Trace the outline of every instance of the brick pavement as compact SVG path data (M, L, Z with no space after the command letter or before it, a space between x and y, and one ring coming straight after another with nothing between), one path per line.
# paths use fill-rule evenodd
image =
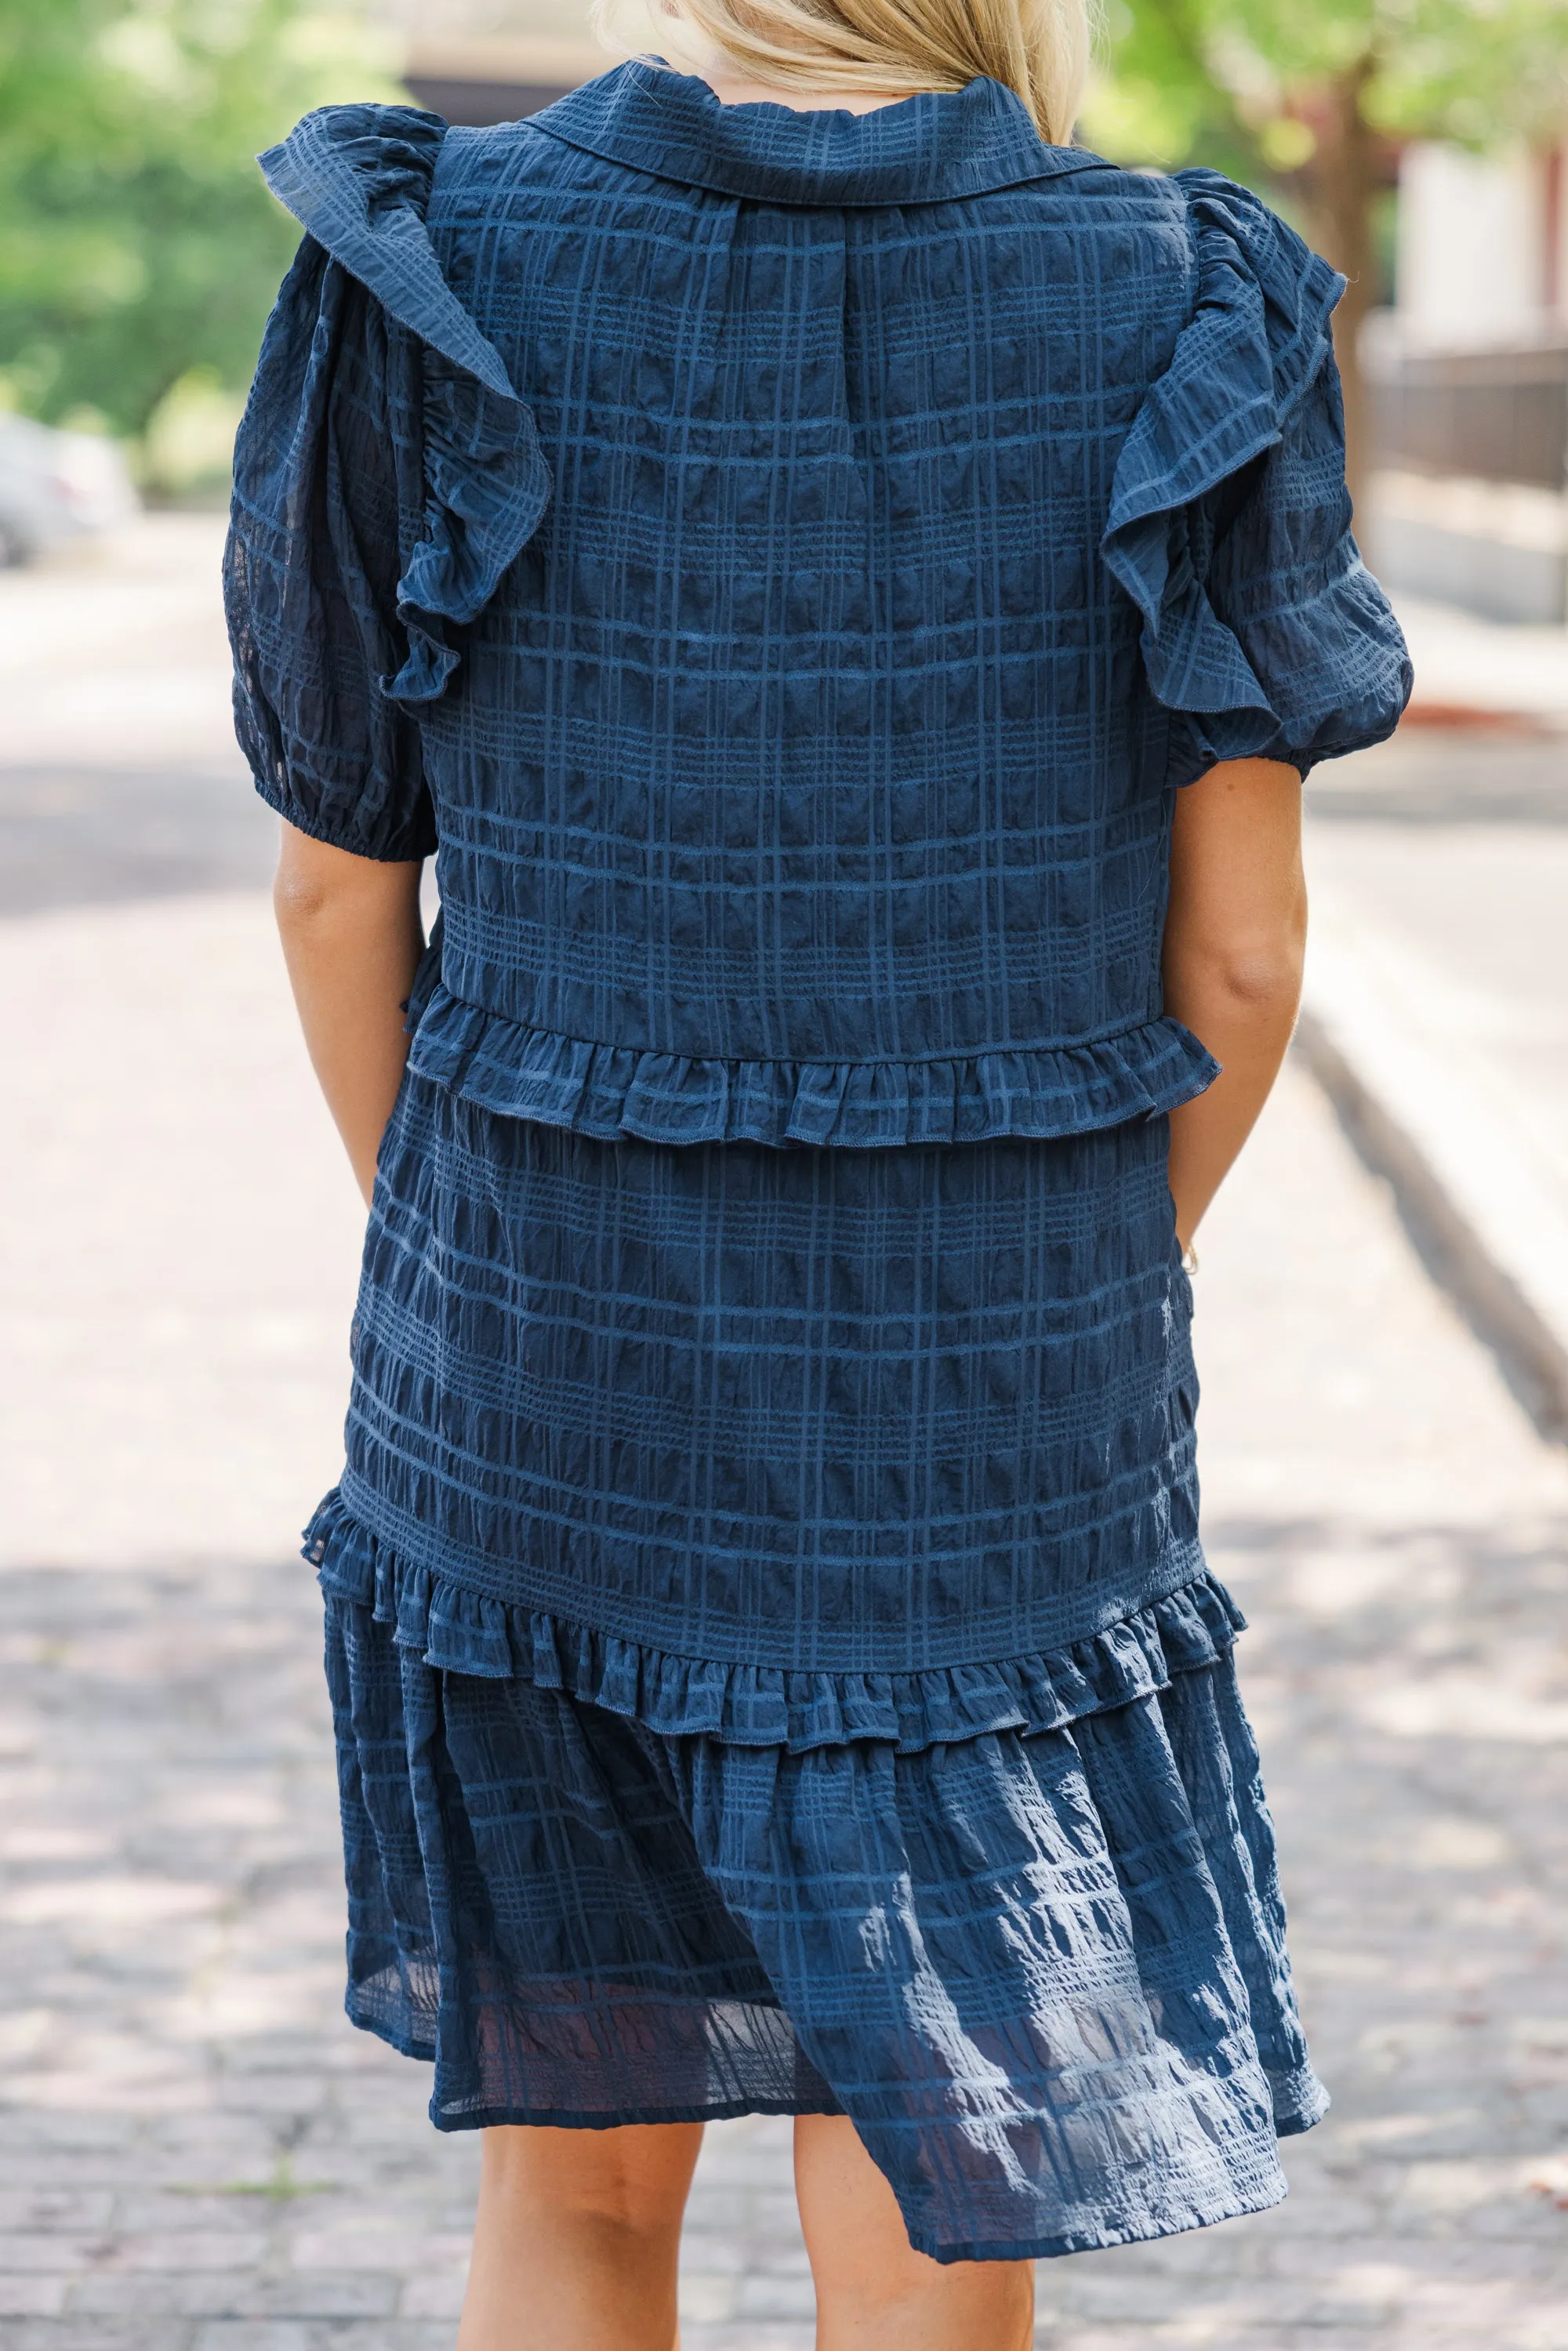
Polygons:
M472 2200L474 2145L429 2131L423 2073L350 2032L339 2014L342 1908L313 1591L288 1538L331 1471L355 1226L353 1200L291 1035L260 895L230 888L152 901L122 899L0 923L0 985L29 1009L12 1039L12 1147L0 1172L0 1426L5 1432L0 1698L0 2344L8 2351L423 2351L450 2345ZM1241 1659L1281 1828L1304 2004L1335 2111L1284 2153L1294 2193L1281 2211L1185 2239L1043 2266L1040 2340L1057 2351L1564 2351L1568 2345L1568 1986L1562 1948L1568 1689L1561 1643L1568 1458L1539 1443L1485 1356L1424 1280L1379 1188L1360 1172L1309 1082L1291 1072L1205 1237L1199 1293L1207 1526L1213 1554L1254 1617ZM686 2235L687 2351L805 2351L810 2299L789 2198L787 2129L756 2121L710 2132Z

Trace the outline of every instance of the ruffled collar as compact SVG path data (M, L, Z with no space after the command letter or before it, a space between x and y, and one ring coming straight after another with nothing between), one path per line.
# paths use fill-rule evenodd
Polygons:
M773 103L723 105L705 82L638 59L600 77L531 118L530 127L608 161L684 184L755 200L807 205L873 206L963 198L1095 165L1102 160L1082 151L1047 146L1015 93L990 80L977 78L957 93L919 95L859 116L841 110L801 112Z

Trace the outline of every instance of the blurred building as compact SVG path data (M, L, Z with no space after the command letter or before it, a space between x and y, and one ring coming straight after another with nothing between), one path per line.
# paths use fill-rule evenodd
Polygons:
M456 123L479 126L531 114L612 64L618 52L596 39L590 24L590 0L366 0L371 19L392 32L402 44L402 75L419 101ZM643 45L643 22L629 16L632 47Z
M1396 307L1370 319L1363 360L1374 388L1375 458L1369 536L1377 565L1391 582L1501 620L1563 622L1568 616L1568 165L1563 146L1484 158L1453 147L1415 142L1400 160Z

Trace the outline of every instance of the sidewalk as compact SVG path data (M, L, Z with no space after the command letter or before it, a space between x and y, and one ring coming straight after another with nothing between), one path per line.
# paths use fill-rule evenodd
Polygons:
M1568 629L1542 625L1511 625L1487 622L1452 607L1398 593L1393 599L1416 665L1415 713L1432 706L1528 717L1556 732L1568 731Z
M1430 1263L1504 1358L1519 1390L1543 1426L1568 1434L1568 631L1497 627L1418 605L1403 611L1417 664L1416 705L1511 716L1513 726L1404 726L1392 745L1316 770L1306 797L1312 922L1301 1047L1368 1158L1390 1177Z

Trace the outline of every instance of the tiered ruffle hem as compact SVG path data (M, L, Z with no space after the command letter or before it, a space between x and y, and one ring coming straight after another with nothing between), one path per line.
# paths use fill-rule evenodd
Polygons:
M329 1496L308 1537L325 1592L350 1900L349 2013L405 2053L435 2062L432 2119L447 2130L510 2121L598 2127L762 2112L847 2114L895 2190L914 2244L941 2261L1051 2255L1172 2232L1268 2207L1285 2193L1274 2140L1314 2123L1327 2102L1307 2059L1290 1981L1271 1830L1229 1656L1240 1613L1209 1575L1061 1653L908 1676L787 1673L672 1656L473 1593L398 1561Z

